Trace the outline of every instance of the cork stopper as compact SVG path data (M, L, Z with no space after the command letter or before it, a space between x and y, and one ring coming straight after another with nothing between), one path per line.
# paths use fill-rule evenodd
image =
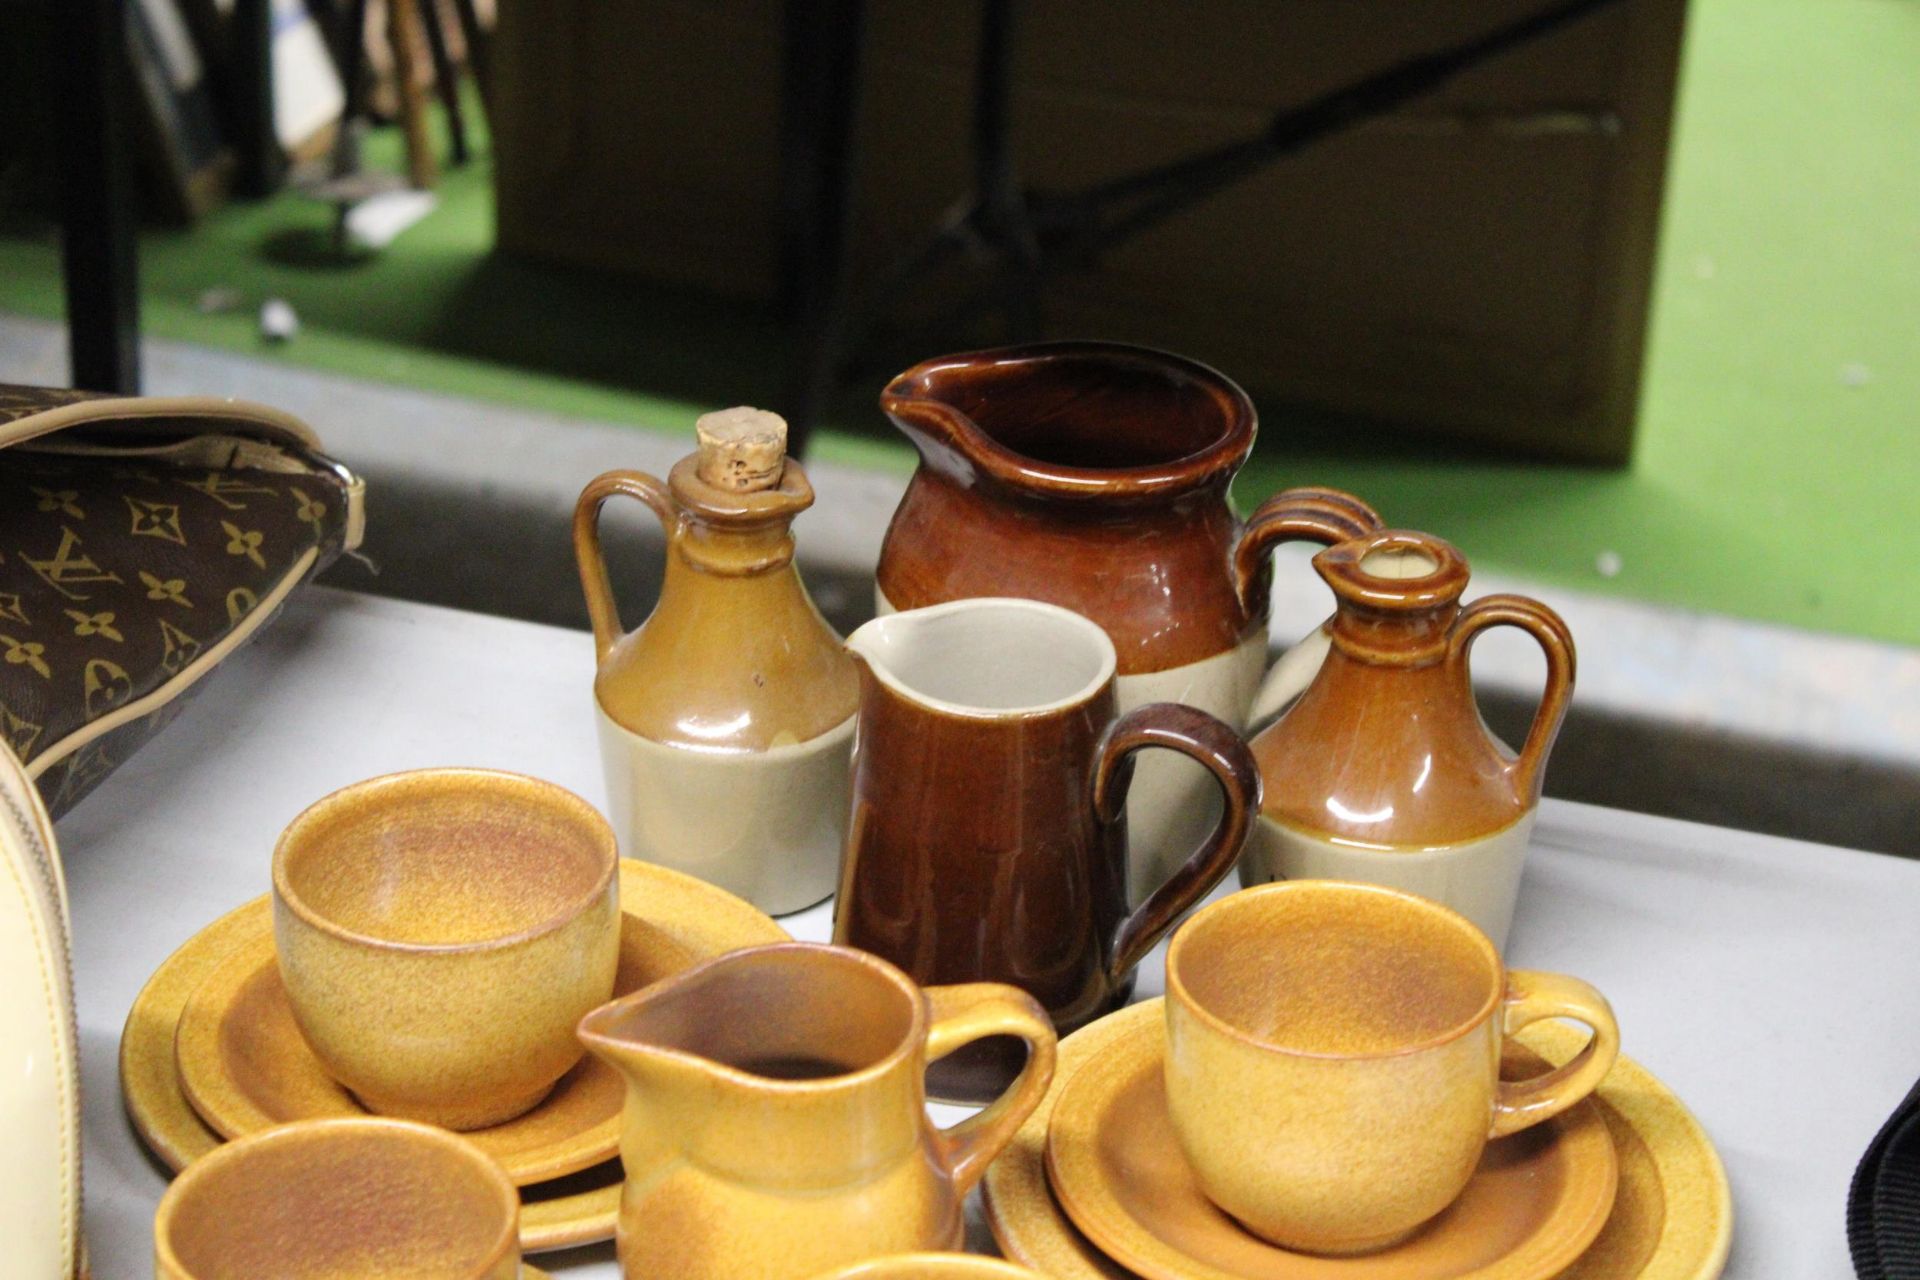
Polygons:
M742 406L704 414L695 421L698 447L697 477L716 488L737 493L759 492L779 485L784 468L787 426L783 418L770 412Z

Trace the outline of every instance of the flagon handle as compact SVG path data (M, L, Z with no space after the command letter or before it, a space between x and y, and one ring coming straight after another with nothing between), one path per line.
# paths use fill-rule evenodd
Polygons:
M599 535L599 518L602 507L612 496L621 495L639 500L654 511L671 541L678 525L678 513L667 485L656 478L640 471L622 470L607 472L595 478L582 491L576 503L573 522L573 542L583 590L595 638L597 660L602 661L624 632L604 560Z
M1261 803L1261 776L1247 743L1231 727L1205 712L1177 703L1153 703L1138 708L1115 721L1102 739L1094 776L1092 800L1099 820L1110 823L1121 819L1131 778L1131 753L1146 747L1167 747L1199 762L1213 774L1224 796L1223 812L1214 829L1186 861L1118 925L1110 944L1109 977L1117 985L1181 916L1216 886L1233 867L1244 846Z
M944 1057L974 1041L991 1036L1008 1035L1023 1039L1029 1051L1022 1071L999 1097L983 1110L937 1135L958 1196L964 1196L980 1179L993 1159L1006 1147L1047 1092L1055 1070L1056 1032L1045 1010L1026 991L1001 983L973 983L925 988L931 1016L924 1048L929 1061Z
M1546 604L1516 594L1496 594L1480 598L1461 610L1449 635L1447 662L1465 665L1476 637L1491 626L1515 626L1530 633L1540 645L1546 657L1546 683L1526 740L1509 768L1516 793L1531 803L1539 798L1544 765L1567 712L1576 676L1576 653L1572 633L1562 618Z

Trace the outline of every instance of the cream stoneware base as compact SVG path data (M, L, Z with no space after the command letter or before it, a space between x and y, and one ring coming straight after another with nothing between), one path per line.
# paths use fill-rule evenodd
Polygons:
M789 914L820 902L835 892L849 806L850 758L855 716L816 738L755 753L708 753L654 743L613 722L595 703L612 820L624 856L662 865L716 885L772 915Z
M1409 892L1440 902L1468 918L1504 952L1536 811L1530 810L1510 827L1483 839L1422 850L1373 849L1338 843L1278 822L1264 814L1257 820L1240 867L1243 884L1251 886L1275 880L1330 879L1376 884Z

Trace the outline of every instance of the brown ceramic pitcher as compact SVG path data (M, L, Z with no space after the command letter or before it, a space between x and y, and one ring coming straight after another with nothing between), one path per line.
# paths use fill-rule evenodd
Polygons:
M1266 677L1271 550L1293 539L1330 544L1378 529L1378 515L1356 497L1330 489L1294 488L1269 497L1243 525L1229 505L1229 485L1254 445L1257 414L1241 388L1208 366L1157 351L1108 343L1070 341L942 356L905 371L885 388L881 407L920 452L920 464L888 530L877 569L877 604L883 613L981 596L1024 597L1061 605L1100 623L1116 645L1119 711L1168 700L1193 706L1241 729L1254 702L1283 701L1311 677L1319 642ZM1219 812L1203 768L1162 752L1140 763L1128 799L1131 893L1135 901L1173 874ZM1320 620L1301 618L1302 634Z
M1135 966L1167 929L1231 870L1259 804L1259 784L1251 754L1234 729L1190 707L1160 702L1121 715L1116 707L1114 646L1099 625L1057 606L1019 599L975 599L880 617L858 629L847 641L861 668L862 696L854 755L854 798L835 924L835 940L885 956L925 984L993 980L1022 987L1041 1001L1062 1035L1125 1002ZM1124 804L1136 750L1167 747L1200 762L1224 793L1224 814L1181 865L1129 914L1125 881L1127 836ZM929 1085L939 1097L973 1100L996 1093L1019 1066L1018 1045L985 1043L936 1067Z
M1421 532L1385 531L1322 551L1313 562L1338 599L1330 652L1309 688L1284 715L1252 740L1265 782L1263 810L1246 850L1242 881L1250 886L1275 879L1335 879L1379 884L1435 899L1463 914L1503 948L1508 932L1548 756L1568 707L1576 674L1574 639L1560 615L1538 601L1511 594L1488 595L1461 607L1469 573L1466 561L1449 543ZM1468 657L1476 637L1495 625L1521 628L1539 642L1546 659L1546 685L1531 728L1517 755L1500 743L1483 724L1472 691Z

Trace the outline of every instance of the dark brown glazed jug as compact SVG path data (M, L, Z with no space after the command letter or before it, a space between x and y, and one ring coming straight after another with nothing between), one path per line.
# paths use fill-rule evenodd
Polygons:
M1267 499L1243 525L1229 505L1228 487L1253 446L1257 415L1244 391L1212 368L1176 356L1118 344L1071 342L980 351L930 360L896 377L881 396L882 408L920 453L920 464L886 534L877 571L877 604L883 613L978 596L1024 597L1061 605L1100 623L1117 647L1119 710L1162 701L1181 702L1241 728L1255 699L1279 703L1298 687L1261 690L1266 665L1271 549L1292 539L1331 544L1377 529L1380 519L1363 501L1332 489L1294 488ZM1134 898L1171 875L1218 812L1203 770L1185 760L1162 756L1141 761L1128 804ZM1274 672L1275 683L1303 684L1314 663L1294 660ZM1319 619L1299 619L1303 633Z
M1191 707L1161 702L1120 714L1115 693L1113 644L1098 625L1069 611L1031 600L973 599L874 619L848 638L861 672L862 696L855 736L852 809L835 920L835 940L880 955L925 985L993 981L1020 986L1040 1001L1064 1035L1126 1001L1135 966L1172 924L1230 871L1260 805L1259 782L1251 752L1231 727ZM1139 907L1128 912L1126 800L1135 751L1150 746L1166 747L1196 761L1224 796L1224 813ZM997 1039L957 1053L932 1069L928 1086L940 1097L970 1101L995 1096L1020 1067L1020 1046Z

